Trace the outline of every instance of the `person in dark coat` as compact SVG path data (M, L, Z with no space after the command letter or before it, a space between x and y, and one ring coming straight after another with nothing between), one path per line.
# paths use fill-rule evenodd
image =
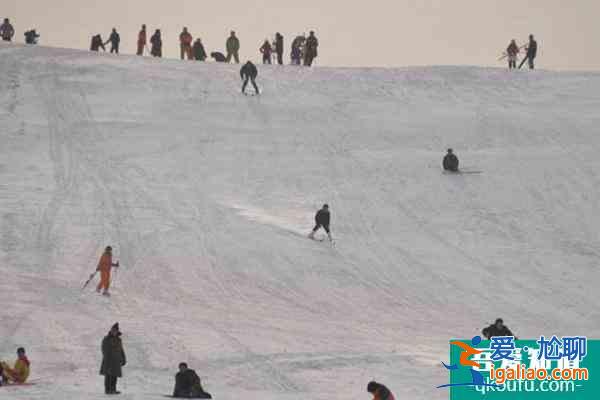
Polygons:
M106 51L103 40L102 39L100 34L96 34L98 35L93 36L91 42L90 50L93 51L98 52L101 47L103 51Z
M25 39L26 44L36 45L38 40L40 36L36 31L35 28L24 33Z
M267 39L266 38L263 44L259 49L263 56L263 64L271 64L271 57L273 49L271 45Z
M12 39L15 33L14 27L13 27L8 18L5 18L3 23L0 27L0 36L4 42L5 41L9 42L13 40Z
M155 33L152 36L150 40L151 46L151 55L155 57L162 57L162 42L161 33L160 29L156 29Z
M100 372L105 378L104 384L105 388L105 394L117 394L121 393L117 389L117 379L122 376L122 367L126 365L126 358L121 339L121 333L119 330L119 324L115 323L111 328L107 336L103 339L101 348L103 357Z
M179 371L175 377L175 386L173 394L173 398L185 398L208 399L212 399L212 397L209 393L205 392L201 384L201 381L199 377L193 369L189 369L186 363L183 362L179 364Z
M378 383L374 381L370 381L367 386L367 392L373 395L373 400L395 400L394 396L388 388L382 384Z
M205 61L207 57L207 55L203 45L200 38L197 38L194 43L193 46L193 51L194 59L198 61Z
M251 61L247 61L247 63L243 65L240 71L240 75L242 80L243 80L242 91L245 95L245 90L249 80L250 80L254 88L257 95L260 94L258 87L255 81L258 74L257 68Z
M305 48L304 61L304 66L312 66L314 59L318 54L317 49L319 44L318 40L315 35L314 31L310 31L309 36L306 40Z
M114 53L119 54L120 36L117 32L116 28L113 28L109 38L105 44L104 42L105 45L109 43L111 44L111 46L110 53Z
M517 61L517 58L520 51L520 50L514 39L510 42L510 43L506 51L506 53L508 60L509 65L509 69L514 69L518 66L516 65Z
M303 34L296 37L293 41L291 47L291 61L292 65L301 65L301 61L303 57L303 52L306 40L304 34Z
M535 41L534 37L531 33L529 36L529 42L527 46L526 47L526 56L523 60L519 66L520 69L526 61L528 61L528 65L530 69L534 69L535 68L534 63L534 61L537 55L538 46L537 41Z
M219 52L213 52L212 51L211 56L216 62L227 62L226 56L223 53Z
M277 55L277 63L280 65L284 64L283 63L284 40L284 37L278 32L277 31L275 38L275 51Z
M448 149L446 155L443 160L443 167L445 171L458 172L459 162L459 161L456 155L454 154L452 149Z
M495 323L483 329L482 332L483 336L489 340L493 337L500 336L515 336L508 327L503 324L503 320L499 317L495 322Z
M330 231L330 213L328 204L324 204L322 208L316 213L315 218L315 225L313 229L309 235L309 238L313 239L316 232L322 227L326 232L330 241L332 241L332 237Z

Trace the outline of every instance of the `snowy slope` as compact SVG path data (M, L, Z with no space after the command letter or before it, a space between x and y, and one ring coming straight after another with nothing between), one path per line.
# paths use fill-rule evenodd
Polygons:
M399 399L446 399L447 392L433 388L449 379L438 362L447 358L449 337L470 337L500 315L520 338L559 333L600 337L598 287L600 204L600 74L536 72L456 67L393 69L260 68L259 80L264 96L242 97L237 66L90 54L74 50L0 46L0 358L12 358L17 345L26 346L33 363L33 387L0 389L0 399L102 399L99 343L114 321L120 322L129 359L121 385L123 399L157 399L170 392L177 363L184 360L199 371L207 389L220 400L259 399L368 399L365 383L373 378L387 383ZM80 286L94 268L104 246L112 244L122 267L116 274L110 300ZM325 201L331 205L337 248L301 238L310 230L314 211ZM464 167L483 173L454 176L440 173L440 160L447 147L454 147Z

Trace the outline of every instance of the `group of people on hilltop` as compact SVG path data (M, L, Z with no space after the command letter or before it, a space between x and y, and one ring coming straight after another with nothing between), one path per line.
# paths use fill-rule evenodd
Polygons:
M4 41L8 42L12 42L12 40L15 34L15 30L9 19L5 18L0 26L0 38ZM28 44L33 45L37 44L37 42L40 36L35 29L30 29L24 33L25 39L25 43Z
M509 69L516 69L517 65L518 57L523 49L525 53L525 57L522 61L518 68L520 68L527 62L530 69L535 69L535 58L537 57L538 45L533 35L534 34L529 35L529 40L527 44L523 46L519 47L515 39L512 40L507 48L503 58L507 58L508 62Z

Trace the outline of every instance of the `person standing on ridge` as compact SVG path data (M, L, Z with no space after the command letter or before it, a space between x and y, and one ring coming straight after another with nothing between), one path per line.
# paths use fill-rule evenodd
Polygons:
M278 32L277 31L275 38L275 51L277 55L277 63L280 65L284 64L283 63L284 40L284 37Z
M301 65L301 61L303 57L303 53L306 40L305 35L303 34L296 37L293 41L291 47L291 65Z
M119 263L112 263L112 246L107 246L102 256L101 257L96 270L100 272L101 279L96 289L99 294L103 290L102 294L106 296L110 296L109 291L111 275L111 269L114 267L119 267Z
M101 345L102 357L102 362L100 370L100 375L104 376L105 394L112 395L121 394L117 389L117 382L118 378L122 377L122 367L126 365L126 356L123 347L121 336L122 334L119 329L119 324L115 323L111 328L109 332L104 338Z
M459 161L456 155L454 154L452 149L448 149L446 155L443 160L443 168L445 171L458 172L459 162Z
M193 39L191 34L188 31L187 27L184 27L182 32L179 37L180 39L180 46L181 50L180 55L182 61L187 56L188 61L193 59L192 50L192 43Z
M162 57L162 42L161 33L160 29L156 29L150 40L151 46L151 55L154 57L158 57L158 58Z
M395 400L394 396L388 388L382 384L378 383L374 381L370 381L367 386L367 392L373 395L373 400Z
M232 57L234 59L236 64L239 64L239 57L240 41L236 36L235 31L231 31L230 36L226 41L226 45L227 55L226 62L231 62Z
M19 347L17 350L17 359L14 364L14 368L10 368L8 364L4 362L0 362L0 374L2 377L2 382L9 383L22 384L26 382L30 374L30 362L27 357L25 351L24 347Z
M103 40L102 39L100 34L96 34L98 35L93 36L91 42L90 50L93 51L98 52L101 47L103 51L106 51Z
M251 82L257 95L260 94L258 87L255 81L258 74L257 68L251 61L247 61L247 63L243 65L240 71L240 76L243 81L242 88L242 93L245 94L245 90L249 80Z
M109 43L111 44L111 46L110 53L114 53L119 54L120 37L121 36L117 33L116 28L113 28L108 40L105 44L105 45Z
M207 57L207 55L204 47L200 38L197 38L193 46L193 53L195 60L200 61L205 61Z
M520 51L520 50L514 39L510 42L510 43L506 51L506 53L508 60L509 65L509 69L515 69L517 66L517 58Z
M38 40L40 36L36 31L36 29L32 29L24 33L25 39L25 43L28 44L32 45L36 45Z
M322 208L316 213L315 218L315 225L310 234L309 235L309 239L315 239L314 235L321 227L325 230L330 241L333 241L330 230L330 213L328 204L324 204Z
M270 64L272 63L271 59L272 53L273 50L271 45L267 39L266 38L263 44L259 49L263 56L263 64Z
M139 56L143 56L144 50L147 45L147 37L146 26L144 23L141 28L140 32L138 33L137 46L137 50L136 54Z
M3 23L0 27L0 37L1 37L3 41L11 42L13 37L15 33L14 27L13 27L8 18L5 18Z
M526 60L528 63L529 68L533 70L535 68L534 61L537 55L538 46L537 42L534 38L533 34L529 34L529 42L527 46L526 47L526 56L523 60L519 66L519 70L522 67Z
M310 31L309 36L306 40L304 60L304 65L310 67L318 54L317 49L319 44L318 40L315 35L314 31Z

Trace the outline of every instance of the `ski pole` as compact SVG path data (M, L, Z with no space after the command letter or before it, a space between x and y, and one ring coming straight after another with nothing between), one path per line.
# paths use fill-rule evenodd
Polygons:
M84 284L82 288L83 291L89 284L93 279L95 276L97 272L96 270L94 273L92 273L88 279Z

